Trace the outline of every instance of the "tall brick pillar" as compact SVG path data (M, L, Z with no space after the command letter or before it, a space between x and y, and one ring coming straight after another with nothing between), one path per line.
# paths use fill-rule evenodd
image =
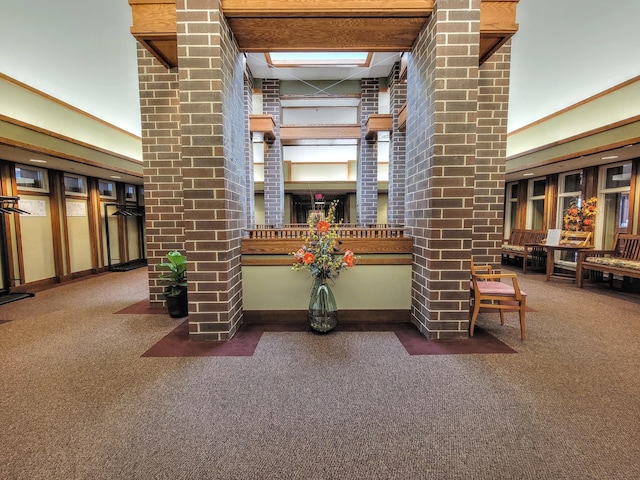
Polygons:
M406 182L405 153L406 149L406 137L405 132L399 129L399 119L398 115L401 108L406 103L406 83L400 81L400 66L399 62L394 65L389 75L390 106L390 110L393 114L393 129L391 133L389 153L388 207L388 223L392 225L404 225Z
M412 274L412 320L423 334L432 339L468 336L469 267L473 218L477 107L480 0L437 0L430 19L416 41L408 63L407 96L407 147L406 160L407 176L406 221L414 240L414 260Z
M177 0L177 15L180 99L182 122L182 166L184 201L185 245L188 259L189 329L191 338L199 340L225 340L234 335L242 320L242 293L240 252L242 228L246 221L244 205L246 192L245 147L248 125L244 109L244 96L243 61L226 22L220 11L220 0Z
M356 201L357 223L360 225L377 224L377 199L378 195L377 180L377 139L368 140L365 138L366 132L366 122L370 115L378 113L379 95L379 80L374 78L367 78L361 80L361 98L360 109L361 133L359 155L357 166L357 184Z
M165 255L172 250L185 251L184 238L183 203L181 157L180 108L177 73L169 71L161 64L144 48L139 43L137 48L141 115L143 158L143 175L145 190L145 219L146 245L149 273L149 290L151 303L164 303L163 289L166 284L158 281L159 272L156 266L166 260Z
M264 160L264 201L265 221L267 225L281 226L284 221L284 181L282 151L279 132L281 119L280 84L278 79L264 79L262 83L263 105L263 112L272 116L275 123L275 140L272 144L267 143Z
M479 76L476 169L475 180L473 240L472 250L475 257L482 262L488 262L499 268L501 261L501 245L503 237L504 182L506 159L507 127L511 49L511 42L509 41L480 66Z
M246 214L246 228L252 228L255 224L255 196L254 173L254 167L253 146L251 133L247 127L246 133L245 146L245 164ZM253 79L250 75L246 75L244 86L244 108L246 117L248 122L248 117L253 111Z

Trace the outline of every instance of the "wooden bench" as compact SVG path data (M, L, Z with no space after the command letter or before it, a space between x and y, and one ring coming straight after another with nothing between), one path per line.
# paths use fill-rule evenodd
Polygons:
M578 252L577 256L576 277L577 286L583 288L583 275L587 272L601 272L601 274L608 273L610 286L612 284L614 275L636 278L640 278L640 235L622 234L616 234L614 248L610 250L586 250Z
M544 242L547 235L547 230L538 230L512 229L509 239L505 240L501 248L502 258L508 262L511 257L516 258L521 258L523 265L523 272L526 273L527 265L529 258L535 264L546 265L546 252L541 248L535 246Z
M529 258L533 264L545 265L547 253L541 245L545 244L548 232L543 230L513 230L510 239L505 242L502 246L502 255L508 260L508 256L518 257L523 259L523 273L527 273L527 265ZM583 247L591 245L592 237L592 232L562 230L560 238L559 245L570 245L578 247ZM516 242L522 242L521 246Z

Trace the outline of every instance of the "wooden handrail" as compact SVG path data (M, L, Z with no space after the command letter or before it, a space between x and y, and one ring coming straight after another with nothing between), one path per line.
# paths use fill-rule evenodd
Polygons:
M396 227L391 227L385 224L380 224L368 227L360 227L347 224L339 226L338 231L339 238L372 238L376 239L395 238L400 238L405 237L406 228L402 226ZM303 238L309 234L309 226L306 224L288 224L281 228L277 228L265 225L257 225L252 229L247 229L245 237L252 239L290 239Z

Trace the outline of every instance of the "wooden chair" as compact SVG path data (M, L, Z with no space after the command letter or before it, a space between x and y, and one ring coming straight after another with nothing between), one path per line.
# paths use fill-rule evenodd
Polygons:
M481 308L498 309L500 314L501 325L504 325L504 311L515 311L519 312L521 339L524 340L526 335L525 313L526 309L526 293L519 288L516 274L504 274L494 273L491 265L475 265L472 257L471 262L471 276L470 287L471 291L470 308L471 313L470 336L473 336L474 328L477 317ZM511 281L503 283L502 279Z

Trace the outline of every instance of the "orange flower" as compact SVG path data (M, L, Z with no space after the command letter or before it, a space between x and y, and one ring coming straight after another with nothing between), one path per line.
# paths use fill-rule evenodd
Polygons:
M583 225L587 225L587 226L592 224L592 220L587 218L583 220Z
M302 263L303 261L304 254L305 252L303 248L300 248L294 255L295 258L298 263Z
M347 250L344 255L343 260L347 267L352 267L353 265L354 260L353 253L351 250Z
M305 252L303 256L303 262L308 265L313 263L315 261L315 257L313 253L309 252Z
M569 214L574 216L578 214L578 210L575 208L573 208L569 210Z
M318 232L323 233L328 231L330 227L329 223L323 220L322 220L318 222L317 226Z

